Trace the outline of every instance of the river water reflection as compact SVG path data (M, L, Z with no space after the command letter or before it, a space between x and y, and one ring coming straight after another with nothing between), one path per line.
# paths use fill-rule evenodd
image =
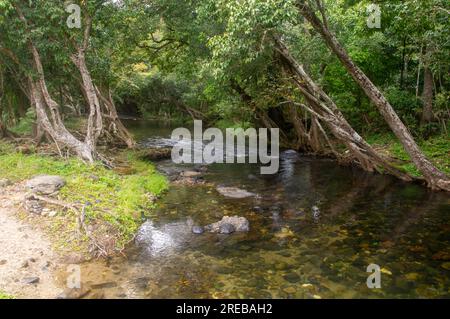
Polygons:
M450 199L448 194L433 192L419 185L404 183L388 176L368 174L356 168L338 166L330 160L304 156L292 151L284 151L280 157L280 172L275 175L260 175L258 165L242 164L210 164L203 176L204 185L178 185L171 187L141 231L145 238L144 244L132 247L126 252L127 258L115 258L107 262L93 263L83 266L88 282L111 281L115 284L101 290L105 297L152 298L418 298L450 297ZM225 235L206 233L197 236L191 232L193 225L205 225L219 220L226 215L245 216L250 222L250 232ZM170 126L134 122L131 127L138 136L150 145L169 143ZM239 187L257 195L244 199L226 198L216 191L216 185ZM382 268L380 289L368 289L366 267L374 262ZM164 171L187 169L164 161L157 164ZM319 210L314 212L313 205Z

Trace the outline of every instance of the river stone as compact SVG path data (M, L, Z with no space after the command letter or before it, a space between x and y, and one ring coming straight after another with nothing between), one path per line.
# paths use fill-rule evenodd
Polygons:
M442 264L441 263L441 267L447 270L450 270L450 262L446 262Z
M93 284L92 283L91 288L94 289L104 289L113 288L117 287L117 283L113 282L101 282L103 283Z
M79 299L83 298L88 295L91 291L91 289L89 288L81 287L80 289L72 288L68 288L56 297L56 299Z
M200 234L204 233L204 227L200 226L193 226L192 228L192 232L195 234Z
M183 177L189 178L193 177L197 177L203 174L201 172L193 171L185 171L180 174Z
M25 200L24 204L24 208L30 213L34 214L39 215L42 213L43 208L41 203L37 200Z
M290 287L285 288L282 290L286 293L291 295L296 293L297 289L296 291L295 287L290 286Z
M299 275L293 272L292 272L285 274L283 277L285 280L291 283L296 283L300 281L300 279L301 279Z
M247 219L243 217L235 216L224 216L220 221L209 225L205 227L205 229L211 232L216 232L216 233L221 231L221 226L228 224L233 226L236 232L248 232L249 230L249 223Z
M239 199L250 197L254 196L255 194L242 189L240 189L236 187L227 187L219 186L215 189L222 195L226 197L234 198Z
M38 193L44 195L49 195L57 191L62 188L65 184L65 180L59 176L41 175L42 176L37 176L33 178L26 183L27 188L34 192L34 193Z
M10 186L12 184L10 180L6 179L0 179L0 188Z
M23 279L23 283L25 284L29 284L29 285L38 283L40 280L40 278L38 277L27 277Z
M235 227L231 224L227 223L224 224L220 225L219 229L219 233L222 234L230 234L236 231Z

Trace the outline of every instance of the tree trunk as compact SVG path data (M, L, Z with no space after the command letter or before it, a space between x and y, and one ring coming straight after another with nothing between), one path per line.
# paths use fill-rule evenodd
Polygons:
M325 23L320 20L309 6L303 1L299 1L298 7L300 12L322 36L326 43L339 59L352 77L375 105L401 143L415 165L423 175L429 186L433 189L450 191L450 178L436 168L422 152L406 127L400 119L390 104L381 92L352 60L333 34L329 31ZM322 16L325 16L322 9Z
M94 162L94 156L95 152L89 145L78 140L69 132L61 122L55 122L50 120L47 114L45 105L47 104L43 96L42 89L38 87L41 85L30 80L31 103L35 106L37 117L37 126L42 128L45 132L49 134L59 149L59 143L72 149L80 158L92 163Z
M46 83L44 71L39 53L29 35L27 42L29 48L32 55L32 59L33 65L37 74L37 81L28 76L29 96L31 103L35 107L37 116L37 125L41 127L45 132L49 134L59 149L59 144L66 146L74 151L80 158L93 164L96 154L95 145L91 145L82 142L77 139L68 131L63 122L59 110L59 106L51 96ZM21 21L24 23L26 32L30 35L31 31L29 30L27 21L20 8L16 5L15 7ZM50 114L50 119L47 113L47 109Z
M2 138L6 136L6 127L3 122L3 106L4 86L4 82L3 71L0 64L0 138Z
M423 124L432 122L434 118L433 109L432 104L433 106L433 75L428 65L424 65L424 79L422 99L423 103L423 108L421 122Z
M314 116L324 121L330 129L334 136L344 144L353 155L355 159L364 170L371 171L376 170L380 171L384 170L397 177L403 180L410 181L412 180L411 176L400 171L389 163L386 159L379 155L348 123L336 105L331 99L310 77L304 70L302 66L296 61L282 41L278 38L275 38L276 48L287 66L289 72L293 74L293 81L299 89L309 106L301 105L306 109Z
M127 148L135 148L136 144L133 137L123 124L118 115L116 107L109 88L108 91L107 98L96 86L96 91L100 99L103 103L106 112L103 116L105 120L109 123L105 128L115 137L117 137L129 147Z
M405 74L406 70L406 58L405 60L406 54L406 37L404 37L403 40L402 58L401 65L400 84L400 89L403 89L404 83Z
M84 91L86 99L88 103L89 107L89 111L85 141L91 148L95 148L98 139L102 132L103 128L103 123L100 103L89 71L86 64L84 50L83 48L79 48L77 54L72 56L71 59L78 69L81 75L82 79L82 87Z
M300 117L298 113L298 110L293 103L290 103L289 107L290 119L289 119L293 126L297 136L297 140L296 147L297 150L310 151L312 147L310 135L308 134L307 130Z

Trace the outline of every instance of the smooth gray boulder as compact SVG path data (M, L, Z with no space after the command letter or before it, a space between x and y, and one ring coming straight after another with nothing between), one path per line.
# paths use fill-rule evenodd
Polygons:
M49 195L54 193L62 188L65 184L65 180L60 176L40 175L42 176L37 176L26 182L26 187L34 193L45 195Z

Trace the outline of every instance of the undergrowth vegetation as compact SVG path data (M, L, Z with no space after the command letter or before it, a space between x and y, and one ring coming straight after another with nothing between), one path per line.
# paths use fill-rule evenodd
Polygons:
M109 236L110 244L103 244L113 250L122 249L127 242L133 237L144 216L152 211L154 199L167 189L168 185L166 178L156 172L155 168L152 164L139 160L133 152L125 152L119 155L125 166L116 171L108 169L99 163L88 165L75 158L64 159L38 154L23 154L15 149L13 145L0 142L0 176L15 182L23 181L37 175L58 175L64 178L67 184L60 190L59 200L84 208L86 226L95 229L95 237L100 241ZM50 228L60 239L58 245L60 249L67 246L76 247L69 239L74 239L78 227L76 214L72 210L68 210L59 214L53 221ZM80 241L87 242L89 238L81 236Z

